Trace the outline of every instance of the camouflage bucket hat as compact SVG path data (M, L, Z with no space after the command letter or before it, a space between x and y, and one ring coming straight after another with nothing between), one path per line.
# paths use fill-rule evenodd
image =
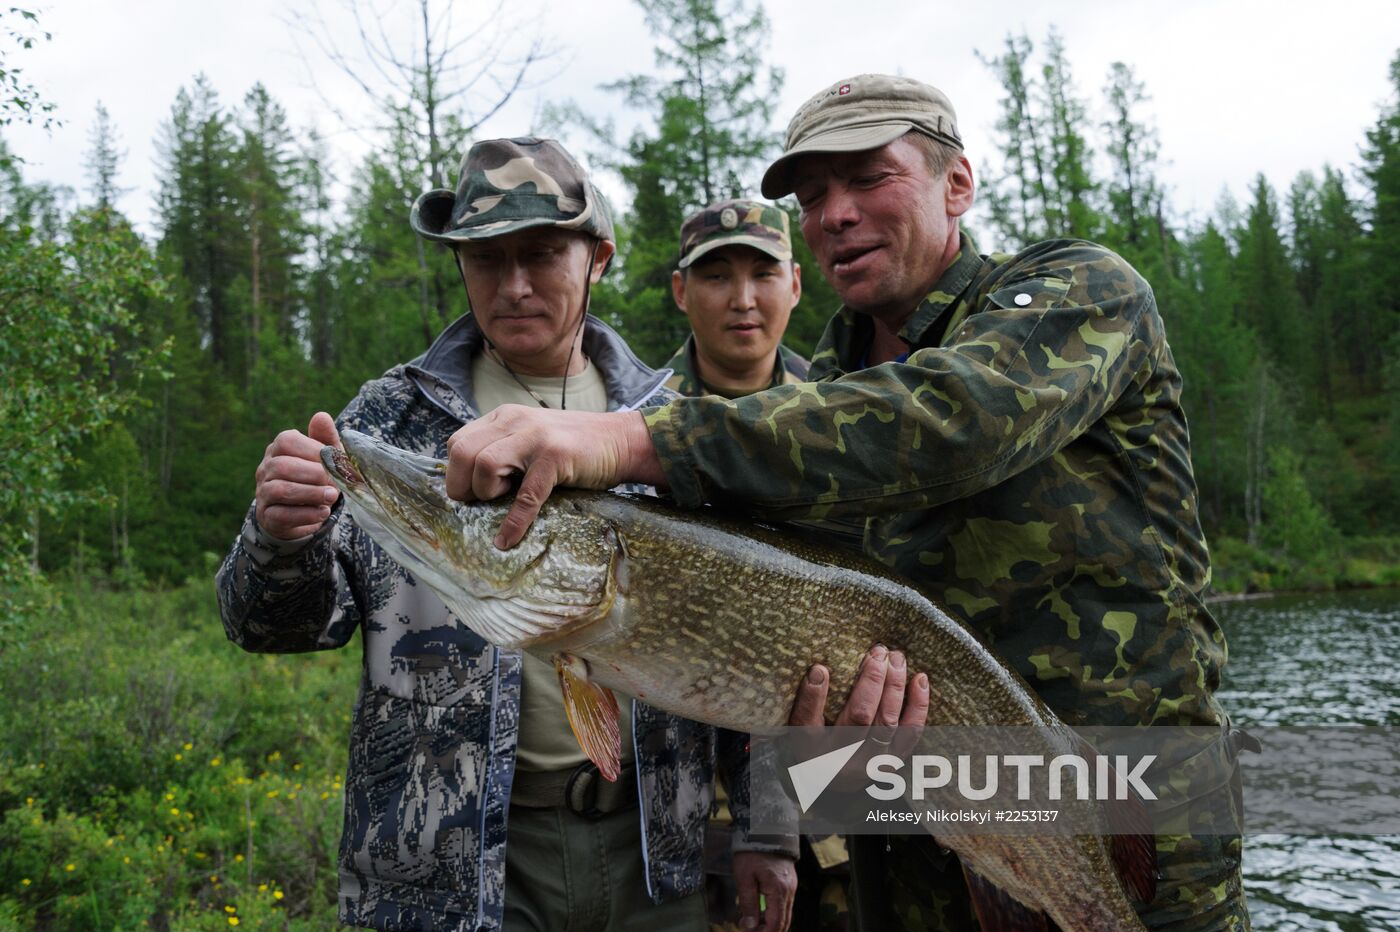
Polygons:
M875 74L864 74L837 82L813 96L801 106L788 125L783 154L766 170L760 187L764 196L773 199L792 193L791 169L796 158L807 153L837 153L863 151L882 147L913 129L958 149L963 149L951 101L937 88L909 78Z
M484 140L473 145L461 163L457 190L435 189L422 194L411 207L410 224L419 235L431 240L450 243L487 239L536 227L547 226L586 233L601 239L614 240L613 227L601 197L588 179L586 172L555 139L521 138Z
M680 255L679 268L685 269L706 254L721 247L735 245L752 247L780 261L792 259L789 217L784 211L776 207L749 200L736 199L716 203L692 215L680 227Z

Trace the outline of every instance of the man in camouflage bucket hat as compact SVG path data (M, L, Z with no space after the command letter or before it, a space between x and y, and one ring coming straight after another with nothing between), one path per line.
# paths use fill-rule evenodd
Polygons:
M1150 286L1121 256L1082 240L1050 240L1010 254L980 255L958 223L973 203L974 183L950 103L938 90L904 77L862 75L832 84L803 105L790 124L784 153L764 175L764 195L797 194L804 236L843 302L814 354L809 384L777 387L739 400L687 398L641 412L588 417L529 412L458 432L450 444L448 492L462 498L496 497L506 489L490 476L522 472L525 495L504 522L503 544L514 545L555 482L597 487L629 478L667 488L682 504L738 503L773 518L861 518L866 551L928 590L955 616L979 632L1069 725L1202 725L1221 735L1203 756L1224 760L1235 736L1216 697L1226 653L1225 637L1203 601L1210 574L1181 403L1181 383ZM973 923L958 861L925 837L858 838L855 893L862 929L963 929ZM1156 896L1138 911L1152 929L1249 929L1237 834L1158 836ZM793 721L821 722L818 708L799 703Z
M672 277L672 298L690 322L692 333L666 364L674 372L666 387L685 395L716 394L732 399L773 385L803 382L810 364L781 344L792 310L801 296L801 268L793 261L787 214L777 207L737 198L719 202L688 216L680 228L680 259Z
M705 929L699 837L709 814L717 753L733 802L739 870L753 873L755 919L759 887L768 893L774 930L792 900L766 878L790 872L797 840L748 833L747 736L676 718L618 696L633 725L623 733L624 778L609 785L584 758L566 722L554 669L520 652L494 649L460 624L433 594L387 558L345 513L318 460L322 444L338 444L338 429L354 428L404 448L442 457L452 431L506 403L599 412L657 405L674 396L661 386L667 374L641 365L618 335L587 313L589 285L600 277L614 250L611 222L585 172L556 141L527 138L479 141L462 162L458 189L427 192L414 204L409 222L421 236L453 247L471 311L448 327L423 355L366 384L337 420L318 412L305 434L289 429L276 437L256 473L256 500L217 578L221 611L229 638L250 651L284 652L342 647L360 627L365 660L352 733L340 862L340 919L349 924L386 929L662 928Z

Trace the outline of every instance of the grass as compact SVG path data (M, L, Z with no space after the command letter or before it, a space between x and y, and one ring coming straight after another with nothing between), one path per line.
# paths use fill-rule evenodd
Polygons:
M0 815L0 929L335 929L335 856L340 830L346 739L360 666L352 652L279 657L248 655L226 641L214 605L211 581L164 591L107 592L91 583L61 587L57 610L0 653Z

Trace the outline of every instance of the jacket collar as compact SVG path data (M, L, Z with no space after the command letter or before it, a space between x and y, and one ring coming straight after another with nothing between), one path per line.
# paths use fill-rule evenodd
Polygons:
M471 386L470 360L485 346L485 337L473 314L469 312L449 325L423 354L405 366L405 373L432 402L462 422L480 416ZM669 370L653 370L640 361L617 332L590 314L585 320L582 350L600 371L607 387L609 411L626 410L640 406L652 396L669 375Z
M693 333L686 337L685 341L665 365L674 373L666 383L668 388L682 395L693 396L707 394L709 389L698 376L698 367L695 357L696 349ZM809 365L806 359L779 343L777 348L773 375L766 389L786 384L798 384L806 380Z
M983 261L969 235L960 231L960 244L958 256L944 272L901 329L899 336L912 347L927 345L931 341L937 342L940 334L929 332L948 315L948 310L960 301L962 295L982 267Z
M969 289L985 265L970 236L961 231L959 254L916 308L898 335L913 349L939 344L943 334L948 332L953 324L964 318L971 309ZM869 347L874 325L869 317L843 306L830 321L813 355L809 379L815 381L857 370Z

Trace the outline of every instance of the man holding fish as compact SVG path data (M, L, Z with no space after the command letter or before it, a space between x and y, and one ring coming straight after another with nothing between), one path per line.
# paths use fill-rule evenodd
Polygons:
M495 542L504 549L517 545L555 485L607 488L628 480L666 488L681 505L727 504L768 517L863 520L865 551L931 593L955 617L978 631L1069 725L1217 725L1227 746L1228 720L1214 696L1226 654L1223 634L1203 602L1210 562L1198 518L1180 381L1150 286L1115 253L1085 241L1053 239L1010 255L980 255L958 223L973 203L974 184L951 104L936 88L902 77L862 75L826 87L801 107L789 125L785 150L763 176L765 197L797 196L806 241L844 302L816 350L808 384L779 386L741 399L687 398L635 411L588 415L507 406L459 431L449 446L447 493L470 502L517 492ZM855 839L855 904L863 929L964 928L971 921L961 876L929 838ZM1233 835L1174 835L1157 838L1158 892L1139 912L1153 929L1245 929L1250 925L1240 880L1240 839ZM886 709L875 720L894 725L899 713ZM821 720L806 705L796 719Z
M273 441L256 473L256 500L217 578L221 611L229 638L250 651L287 652L343 647L360 628L365 659L362 686L352 726L341 866L340 916L345 923L386 929L455 928L705 929L700 850L717 758L727 780L736 827L735 868L748 928L784 929L793 897L796 838L755 836L748 832L747 736L672 716L622 697L618 779L605 779L584 757L564 716L555 669L518 651L499 651L462 626L436 595L383 553L345 512L319 461L323 445L340 446L336 420L318 412L305 432L286 430ZM528 138L479 141L465 157L457 191L431 190L415 203L410 223L422 237L452 246L472 311L449 326L422 356L365 385L339 419L339 427L362 430L404 449L443 457L452 431L505 403L582 413L637 410L675 397L661 386L666 376L641 364L618 335L587 313L589 285L602 275L615 249L607 210L581 167L555 141ZM884 661L868 664L851 705L855 712L905 700L902 672L890 676Z

